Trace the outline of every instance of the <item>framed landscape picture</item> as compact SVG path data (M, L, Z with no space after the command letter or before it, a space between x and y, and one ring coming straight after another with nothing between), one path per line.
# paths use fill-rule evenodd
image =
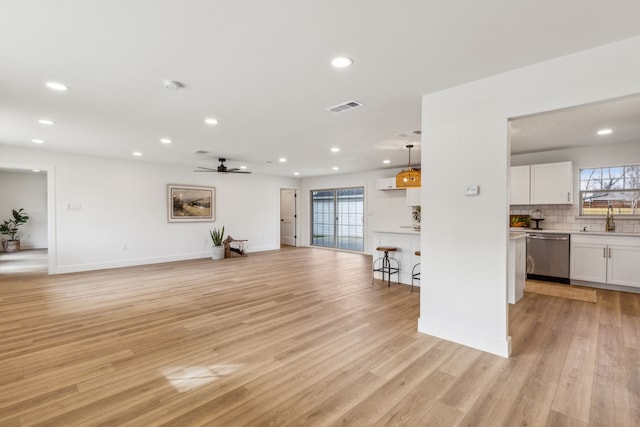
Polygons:
M211 222L215 221L214 213L215 211L215 187L207 187L183 185L169 184L167 187L168 201L168 222Z

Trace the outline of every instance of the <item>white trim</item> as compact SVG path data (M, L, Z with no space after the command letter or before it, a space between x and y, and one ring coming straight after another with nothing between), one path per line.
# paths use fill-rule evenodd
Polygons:
M430 335L490 353L506 358L511 354L511 336L507 336L506 340L499 337L493 337L481 334L474 331L432 321L421 316L418 320L418 332Z

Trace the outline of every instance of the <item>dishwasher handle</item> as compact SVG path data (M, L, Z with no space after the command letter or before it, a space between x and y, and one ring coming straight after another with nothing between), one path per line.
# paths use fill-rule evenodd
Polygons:
M547 240L564 241L569 240L569 236L564 235L560 236L556 236L542 235L530 234L532 235L527 235L527 238L530 239L543 240Z

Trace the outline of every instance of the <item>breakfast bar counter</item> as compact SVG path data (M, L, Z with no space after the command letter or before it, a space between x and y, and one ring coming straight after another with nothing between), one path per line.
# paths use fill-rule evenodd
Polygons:
M415 264L420 263L420 257L415 255L416 251L420 250L420 231L415 231L411 228L407 227L399 227L395 228L384 228L373 230L374 237L373 244L374 251L373 256L373 260L384 255L375 251L375 247L384 246L392 246L398 248L397 252L389 253L390 257L394 258L398 261L400 269L398 279L401 284L411 285L411 275L412 269ZM375 273L375 279L381 279L381 273ZM415 281L415 287L420 285L420 281ZM392 286L396 277L392 277Z

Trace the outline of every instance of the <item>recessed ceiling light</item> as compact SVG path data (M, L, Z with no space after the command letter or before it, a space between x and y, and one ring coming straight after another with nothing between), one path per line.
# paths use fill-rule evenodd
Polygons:
M383 161L384 164L389 164L390 162L390 160L388 159L386 159L384 160Z
M68 90L68 87L65 85L61 83L55 82L46 82L45 85L49 88L53 90L60 91L64 91Z
M39 124L46 125L53 125L55 124L52 120L48 119L39 119L38 122Z
M247 169L247 166L245 165L242 165L241 164L240 169L244 170Z
M281 157L280 159L279 157L279 162L283 163L287 161L287 159L283 157Z
M31 169L33 170L31 171L36 173L41 171L38 169Z
M171 139L167 138L164 138L160 139L160 142L164 144L170 144L172 142Z
M298 176L301 174L298 172L294 172L293 176L294 174L294 176Z
M353 64L353 60L351 58L345 57L335 57L331 62L332 66L336 68L344 68L348 67Z
M135 156L142 156L142 153L137 151L136 151L132 153L134 157Z
M163 85L166 89L173 90L177 90L185 86L181 83L177 81L168 79L164 79L166 80L163 80Z
M339 170L339 167L335 166L331 168L333 169L332 170L336 171Z
M218 124L218 120L214 118L207 118L204 120L206 124L211 125L216 125Z
M33 143L42 144L44 143L44 140L40 139L33 139L31 140Z
M606 129L601 129L597 131L597 134L600 135L607 135L612 133L612 129L608 128L604 128Z
M335 153L340 152L340 148L338 147L332 147L330 150L330 151Z

